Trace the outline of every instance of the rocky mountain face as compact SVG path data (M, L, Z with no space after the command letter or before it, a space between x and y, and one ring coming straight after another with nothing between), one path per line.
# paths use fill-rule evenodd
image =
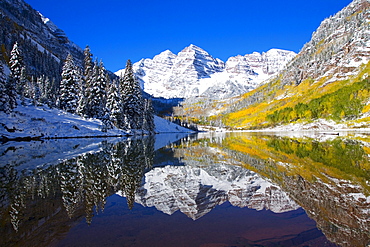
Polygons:
M22 0L0 0L0 36L1 54L0 61L7 64L11 50L15 42L17 42L22 51L22 55L27 69L27 74L34 76L45 75L50 77L59 78L62 64L68 53L72 54L77 63L81 63L83 59L83 51L77 45L70 41L64 32L60 29L49 19L44 16Z
M290 64L284 72L282 80L283 84L293 83L299 84L304 80L308 78L319 80L324 77L329 78L328 82L340 79L345 79L359 71L358 70L360 65L368 62L370 58L370 0L355 0L335 15L323 21L317 30L313 33L311 41L306 44L298 55Z
M261 54L257 52L243 56L239 55L234 57L231 57L225 62L213 57L204 50L194 45L190 45L177 54L177 55L168 50L164 51L152 59L143 59L134 64L134 70L145 92L157 97L172 98L187 98L200 96L215 99L223 99L239 95L257 87L266 79L280 71L296 54L290 51L273 49ZM115 73L119 75L124 72L122 70Z
M369 61L370 55L370 28L369 24L370 14L369 8L370 4L369 0L355 0L335 15L324 20L316 31L313 33L312 38L303 48L297 57L294 59L283 73L282 83L286 84L291 83L299 84L304 80L308 78L319 80L324 77L328 78L332 81L340 79L345 79L349 76L355 74L360 65Z
M332 120L346 124L348 129L354 126L368 127L367 120L360 120L369 116L370 112L368 107L370 96L368 92L366 80L370 80L369 76L370 64L370 0L355 0L346 7L333 16L324 20L312 36L311 40L304 46L299 54L275 77L249 94L240 97L228 106L223 107L224 111L218 116L226 126L241 128L263 128L299 122L314 121L319 119ZM225 119L225 112L229 114Z

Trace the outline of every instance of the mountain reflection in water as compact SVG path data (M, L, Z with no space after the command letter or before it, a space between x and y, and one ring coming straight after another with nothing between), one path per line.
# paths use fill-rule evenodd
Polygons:
M226 134L180 137L149 137L121 141L117 139L72 141L68 140L22 143L8 143L0 147L0 215L2 224L0 246L33 246L38 245L67 246L71 244L79 246L86 244L76 239L88 239L98 235L96 228L104 236L115 234L109 242L101 238L88 244L98 246L104 244L123 246L146 246L149 242L153 246L195 246L199 245L220 246L298 246L309 245L332 246L314 226L314 222L307 218L300 207L304 209L331 242L344 246L366 246L370 241L370 167L369 163L370 139L365 135L332 138L327 140L303 137L290 138L263 134L230 133ZM181 213L194 220L189 222L182 218ZM163 224L167 219L171 215L172 223ZM124 209L119 198L124 199L126 204ZM162 232L154 225L162 225ZM195 239L183 241L186 236ZM230 219L224 217L230 214Z

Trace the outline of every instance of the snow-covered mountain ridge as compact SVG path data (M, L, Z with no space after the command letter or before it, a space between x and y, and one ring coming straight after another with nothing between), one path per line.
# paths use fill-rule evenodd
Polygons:
M316 81L323 79L327 79L329 83L338 80L343 80L357 74L361 68L361 64L366 64L370 59L370 0L353 0L350 4L333 16L324 20L318 28L313 34L311 40L304 46L299 54L290 64L282 74L282 84L288 84L292 82L299 84L306 79L310 78Z
M0 31L6 36L0 43L3 47L5 54L9 55L14 43L18 43L22 51L23 60L27 69L27 73L31 76L39 77L41 74L51 78L54 77L58 82L60 79L60 71L64 60L69 53L72 54L77 64L82 64L83 58L83 50L70 40L65 33L50 20L34 9L23 0L4 0L0 2ZM0 63L7 64L3 56L0 60Z
M231 57L225 62L217 58L213 58L208 52L194 45L190 45L182 50L177 55L168 50L163 52L151 59L143 59L133 65L134 70L136 75L139 80L144 91L156 97L173 98L188 98L201 96L214 99L223 99L239 95L249 91L257 87L265 80L282 70L286 64L296 56L295 52L277 49L272 49L261 54L257 52L243 56L239 55L234 57ZM125 69L116 72L115 75L121 75Z

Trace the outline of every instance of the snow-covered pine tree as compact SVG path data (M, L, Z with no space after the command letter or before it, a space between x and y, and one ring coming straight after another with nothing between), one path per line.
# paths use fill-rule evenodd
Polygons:
M93 79L92 77L94 64L93 61L93 54L92 54L89 46L86 46L84 50L84 76L85 84L91 84L91 82Z
M42 76L42 80L40 85L39 83L40 91L40 102L44 104L46 104L50 107L55 107L56 102L57 88L56 82L54 77L51 81L49 78L50 77Z
M94 79L93 76L93 72L94 64L92 60L93 55L92 54L88 45L84 50L84 73L83 82L81 86L79 99L78 106L76 112L81 116L87 117L88 107L87 100L89 93L90 95L90 90L92 83Z
M114 80L112 83L108 84L107 91L107 102L106 106L109 119L112 124L119 128L123 127L122 126L124 112L123 109L122 98L119 91L118 81Z
M0 111L2 111L9 114L11 112L12 108L10 107L10 103L9 96L7 93L7 87L6 89L7 83L7 79L4 72L3 64L0 61Z
M33 94L32 98L34 102L34 105L39 105L37 104L41 103L41 97L43 89L44 81L44 76L39 76L33 83Z
M23 90L25 85L21 85L21 82L22 70L24 66L23 62L23 58L22 58L20 49L17 42L13 45L13 47L11 52L10 63L9 61L11 73L10 74L7 86L7 93L9 97L9 100L11 109L15 108L17 104L16 100L17 96L17 90L19 94L23 94Z
M31 81L29 85L30 90L29 92L29 96L33 103L33 105L37 105L37 95L39 94L39 90L37 81L38 79L32 76L31 79Z
M106 89L107 82L106 71L104 67L102 60L99 65L95 63L93 72L94 76L94 79L91 85L90 89L90 93L87 98L90 111L88 115L91 117L97 118L101 118L105 115L106 99L107 98L105 89Z
M144 111L143 126L143 130L145 130L149 132L151 134L153 134L155 129L154 116L154 109L152 103L153 102L149 99L144 99L145 104L144 107Z
M48 103L49 107L55 107L56 105L57 98L59 85L58 84L56 78L53 77L50 81L48 88L47 96L48 100L47 105Z
M77 107L79 94L79 90L82 77L77 67L74 63L73 58L70 53L67 57L62 70L62 80L60 84L60 95L58 99L57 104L59 107L61 109L71 113L75 113Z
M19 82L21 82L16 86L18 87L17 91L20 97L22 104L26 103L25 102L25 95L26 95L29 83L27 77L26 68L23 66L21 70L21 73ZM19 88L20 87L22 88Z
M123 103L124 112L125 112L126 123L125 125L132 129L136 129L141 130L143 126L143 122L144 102L142 95L141 89L139 84L135 77L132 67L132 63L129 59L126 64L126 67L124 75L120 80L120 91Z
M33 89L32 82L34 80L32 75L31 80L29 80L27 79L24 91L24 96L27 98L32 98Z

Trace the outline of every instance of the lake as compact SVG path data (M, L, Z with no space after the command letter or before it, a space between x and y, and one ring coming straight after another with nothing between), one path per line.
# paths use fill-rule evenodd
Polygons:
M358 133L334 135L322 134L287 136L281 134L236 132L232 133L171 134L129 139L112 138L49 140L34 142L8 142L0 146L0 215L1 219L0 246L199 246L206 247L237 246L366 246L370 244L370 135Z

